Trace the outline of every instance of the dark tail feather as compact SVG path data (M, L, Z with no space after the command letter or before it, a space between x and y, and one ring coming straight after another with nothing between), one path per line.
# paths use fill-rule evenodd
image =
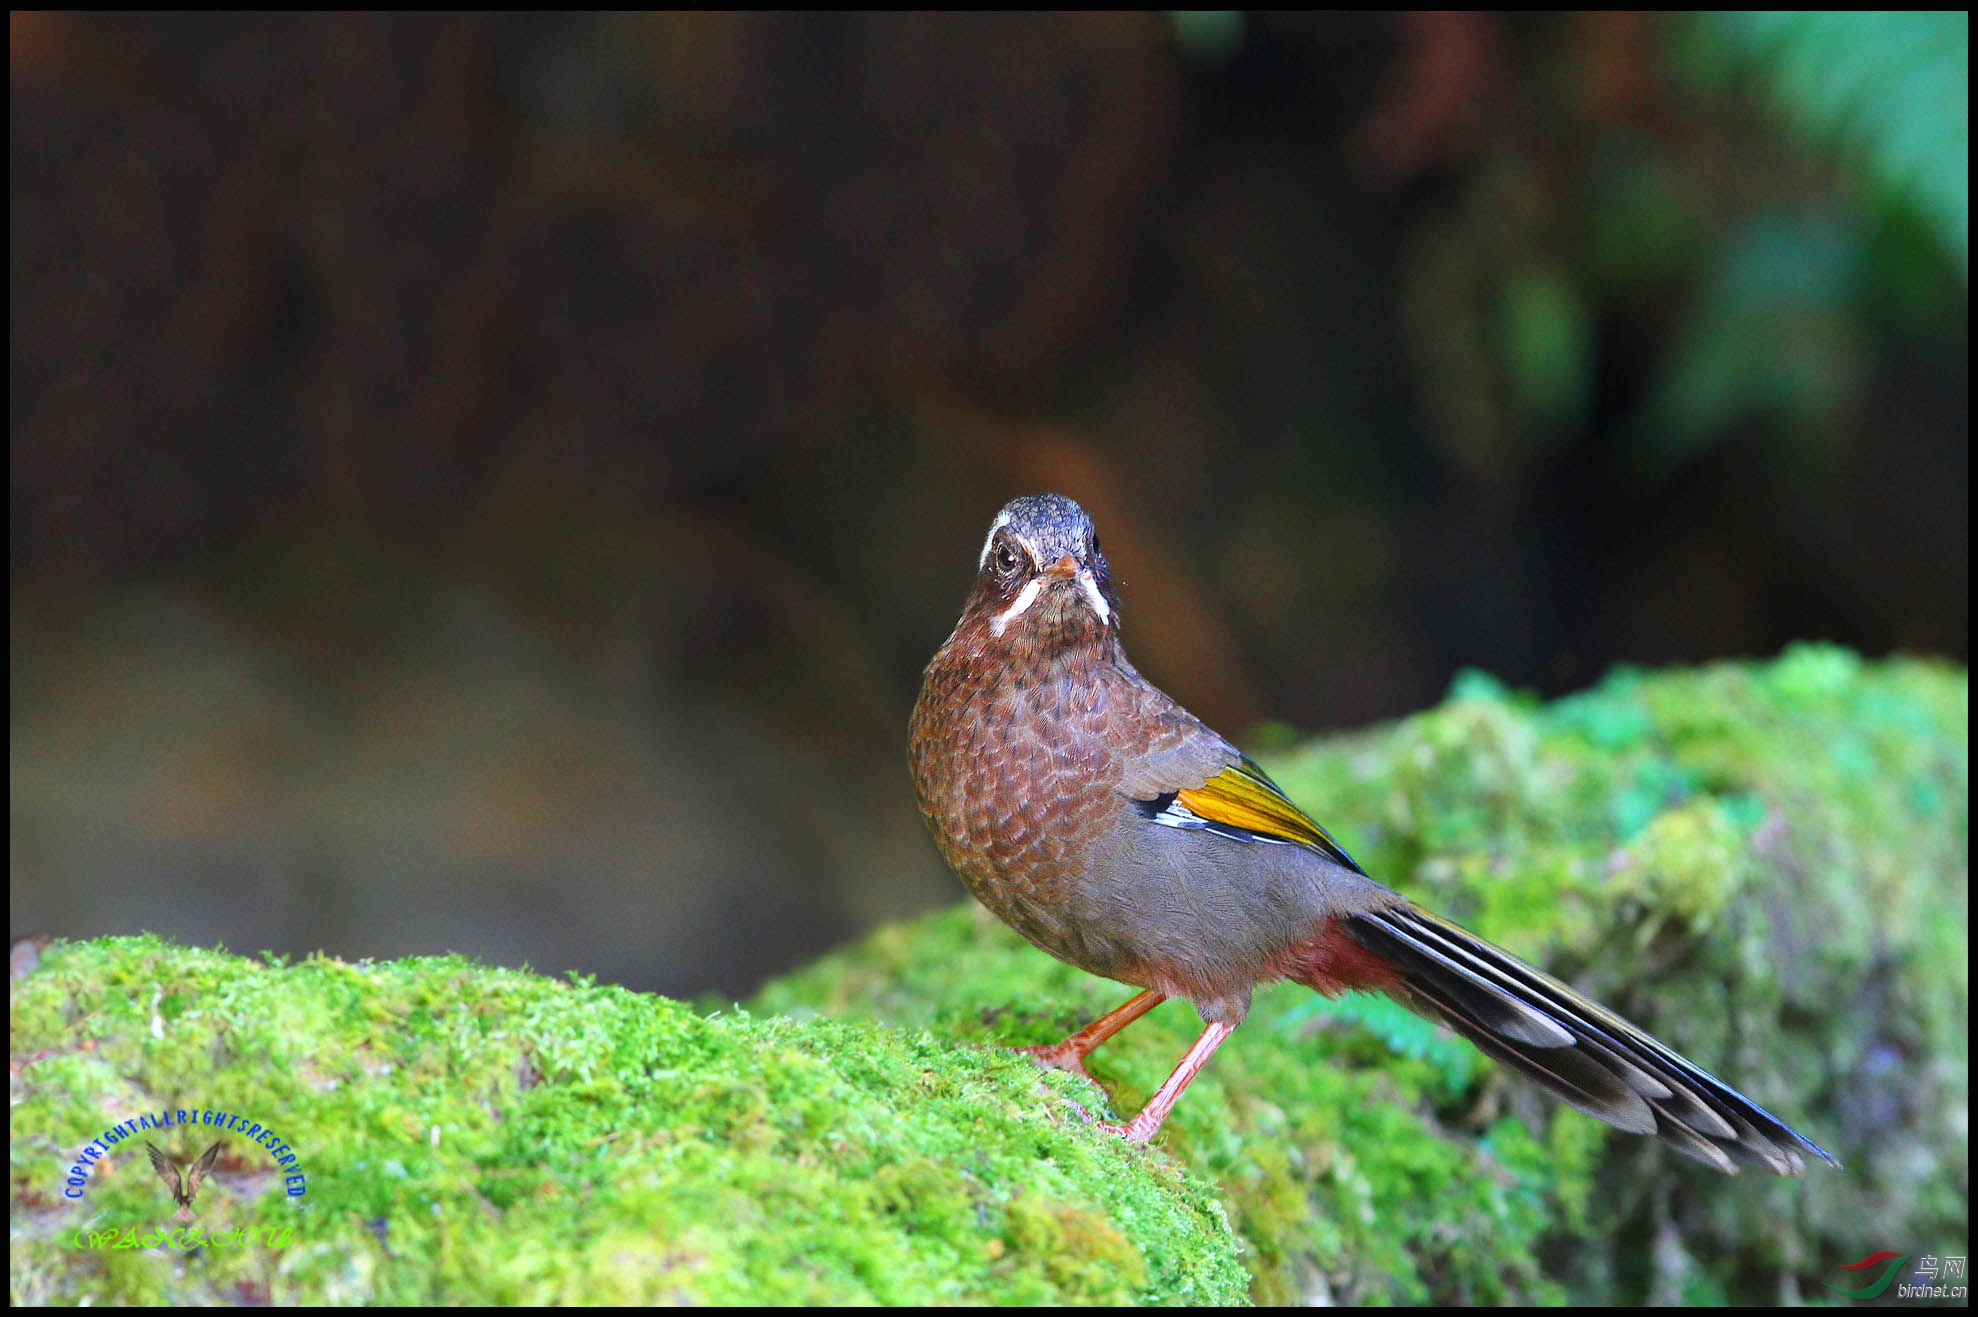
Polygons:
M1402 969L1402 984L1392 994L1413 1009L1458 1031L1489 1055L1526 1075L1573 1107L1626 1131L1657 1136L1683 1153L1731 1174L1742 1164L1786 1174L1802 1172L1806 1153L1839 1167L1830 1154L1727 1085L1634 1026L1509 953L1413 906L1349 916L1344 926L1354 941Z

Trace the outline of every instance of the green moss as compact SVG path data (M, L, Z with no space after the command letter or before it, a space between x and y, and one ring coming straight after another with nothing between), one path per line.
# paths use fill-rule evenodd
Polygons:
M13 994L13 1298L31 1302L1225 1302L1240 1298L1352 1302L1771 1301L1807 1294L1864 1250L1862 1230L1941 1254L1959 1252L1968 1230L1968 680L1961 670L1801 646L1773 663L1616 675L1591 692L1546 706L1470 674L1443 705L1400 723L1267 755L1268 767L1379 877L1557 972L1725 1077L1843 1157L1845 1171L1728 1179L1554 1104L1452 1040L1378 1004L1269 987L1149 1149L1120 1145L1087 1122L1144 1103L1200 1028L1186 1003L1166 1003L1095 1056L1106 1093L1005 1050L1060 1037L1129 994L1036 953L974 905L888 929L765 988L749 1012L700 1013L672 1001L442 960L273 966L142 938L55 946ZM205 1103L275 1121L303 1155L310 1193L299 1211L283 1200L250 1145L232 1146L200 1207L204 1226L292 1221L296 1240L277 1257L235 1250L79 1252L56 1235L78 1219L58 1189L78 1147L121 1116ZM122 1144L89 1181L90 1223L159 1222L157 1183Z
M1657 813L1610 862L1610 891L1615 900L1635 900L1659 915L1702 930L1725 909L1749 875L1750 831L1734 822L1734 812L1722 800L1700 796ZM1655 928L1645 925L1651 937Z
M1806 1292L1862 1253L1862 1228L1953 1254L1966 1238L1968 1055L1968 679L1960 669L1906 660L1870 664L1832 647L1797 646L1775 662L1657 673L1620 671L1592 691L1548 706L1466 673L1445 704L1393 725L1263 756L1268 767L1378 877L1551 969L1638 1022L1834 1150L1848 1165L1790 1180L1748 1174L1731 1180L1551 1102L1446 1036L1360 1000L1328 1004L1296 988L1270 988L1178 1108L1154 1151L1215 1178L1245 1239L1256 1299L1427 1302L1639 1302L1650 1297L1767 1303ZM1129 991L1048 960L973 906L891 929L767 988L759 1008L885 1019L963 1042L1008 1045L1052 1040L1122 1000ZM1131 1112L1151 1093L1200 1027L1186 1004L1168 1003L1098 1053L1093 1064L1118 1112ZM1073 1095L1097 1110L1109 1105L1089 1087Z
M282 968L142 937L53 946L14 993L13 1294L15 1301L485 1303L893 1303L1006 1301L1223 1302L1245 1292L1234 1239L1208 1187L1171 1165L1150 1162L1090 1128L1027 1060L867 1024L701 1013L665 999L481 967L455 957L361 966L320 959ZM115 1147L78 1208L60 1195L76 1151L114 1122L150 1111L212 1106L273 1123L299 1153L309 1189L298 1205L283 1196L268 1153L235 1133L199 1206L204 1230L288 1222L294 1237L284 1248L78 1251L67 1236L76 1226L157 1229L171 1207L143 1157L144 1138L183 1152L212 1141L212 1130L149 1130Z

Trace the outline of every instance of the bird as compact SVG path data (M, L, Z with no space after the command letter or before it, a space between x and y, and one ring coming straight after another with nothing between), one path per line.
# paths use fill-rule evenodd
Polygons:
M146 1145L152 1166L171 1194L177 1208L172 1219L181 1225L188 1225L197 1217L192 1204L204 1180L211 1171L221 1147L221 1141L216 1141L198 1158L189 1164L189 1172L182 1177L177 1165L169 1156L147 1140Z
M1122 647L1119 593L1093 521L1073 499L1050 493L1014 498L992 520L959 621L927 666L909 725L909 757L918 805L944 859L975 898L1036 947L1080 969L1141 989L1135 996L1058 1043L1026 1049L1039 1062L1085 1076L1091 1052L1170 997L1194 1003L1204 1029L1159 1089L1130 1120L1101 1127L1136 1144L1151 1140L1192 1080L1247 1015L1255 986L1288 979L1332 997L1352 990L1381 993L1455 1032L1576 1109L1627 1132L1651 1136L1727 1174L1745 1166L1798 1175L1810 1156L1839 1167L1832 1155L1712 1074L1575 989L1375 880L1248 756L1139 674Z

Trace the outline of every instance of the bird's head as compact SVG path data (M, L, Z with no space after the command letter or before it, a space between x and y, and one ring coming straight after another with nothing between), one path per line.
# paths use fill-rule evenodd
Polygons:
M990 645L1030 645L1045 655L1075 646L1103 641L1118 631L1118 596L1091 517L1074 501L1056 493L1020 497L1006 504L993 520L979 556L978 572L963 618L963 625L981 627Z

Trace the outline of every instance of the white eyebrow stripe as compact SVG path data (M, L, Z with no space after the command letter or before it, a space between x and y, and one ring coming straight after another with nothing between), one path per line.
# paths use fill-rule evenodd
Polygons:
M1006 511L1001 511L995 518L986 537L978 559L978 571L984 566L997 532L1009 524L1011 519L1010 514Z
M1103 626L1110 621L1110 609L1090 570L1081 568L1077 577L1077 581Z
M1003 633L1010 621L1025 611L1036 599L1046 583L1043 578L1034 578L1024 586L1008 609L992 619L990 625L993 636L1000 637Z

